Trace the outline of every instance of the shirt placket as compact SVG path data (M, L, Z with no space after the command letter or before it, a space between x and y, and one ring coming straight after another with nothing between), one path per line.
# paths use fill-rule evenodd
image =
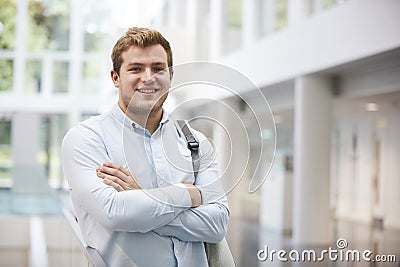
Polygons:
M165 157L163 151L162 141L161 135L161 131L157 131L151 136L150 141L150 145L151 147L154 166L156 173L157 179L157 183L158 187L163 187L168 185L166 181L168 181L168 168Z

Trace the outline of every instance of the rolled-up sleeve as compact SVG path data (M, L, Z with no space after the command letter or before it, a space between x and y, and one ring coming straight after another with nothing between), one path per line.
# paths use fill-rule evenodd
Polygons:
M64 173L71 189L71 194L75 202L79 202L81 207L97 221L106 227L116 231L141 232L147 232L165 225L173 220L180 214L190 208L191 204L190 196L187 190L182 184L172 185L167 187L144 190L134 190L118 192L112 187L104 184L101 179L96 176L96 168L105 162L110 161L104 144L96 132L82 125L77 125L68 132L63 141L62 146L62 160Z

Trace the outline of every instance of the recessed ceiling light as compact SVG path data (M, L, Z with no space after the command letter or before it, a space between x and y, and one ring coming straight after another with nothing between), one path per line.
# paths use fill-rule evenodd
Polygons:
M279 124L282 123L282 116L275 114L274 116L273 114L275 124Z
M378 104L373 102L368 102L370 103L366 103L365 107L366 111L372 111L370 112L378 111Z

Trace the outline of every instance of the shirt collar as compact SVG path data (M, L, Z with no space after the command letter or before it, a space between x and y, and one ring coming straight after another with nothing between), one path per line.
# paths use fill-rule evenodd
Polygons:
M118 104L115 104L111 112L114 117L124 125L130 128L132 127L137 128L141 127L140 125L128 117L121 109ZM160 122L160 126L164 125L165 124L170 120L168 113L163 108L163 114Z

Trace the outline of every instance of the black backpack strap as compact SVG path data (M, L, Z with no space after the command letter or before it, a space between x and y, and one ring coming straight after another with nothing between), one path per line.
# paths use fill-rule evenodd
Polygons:
M187 122L183 120L177 120L177 122L182 131L185 136L187 142L187 146L188 148L191 152L193 171L196 180L197 176L199 169L200 165L199 156L199 143L188 126Z

